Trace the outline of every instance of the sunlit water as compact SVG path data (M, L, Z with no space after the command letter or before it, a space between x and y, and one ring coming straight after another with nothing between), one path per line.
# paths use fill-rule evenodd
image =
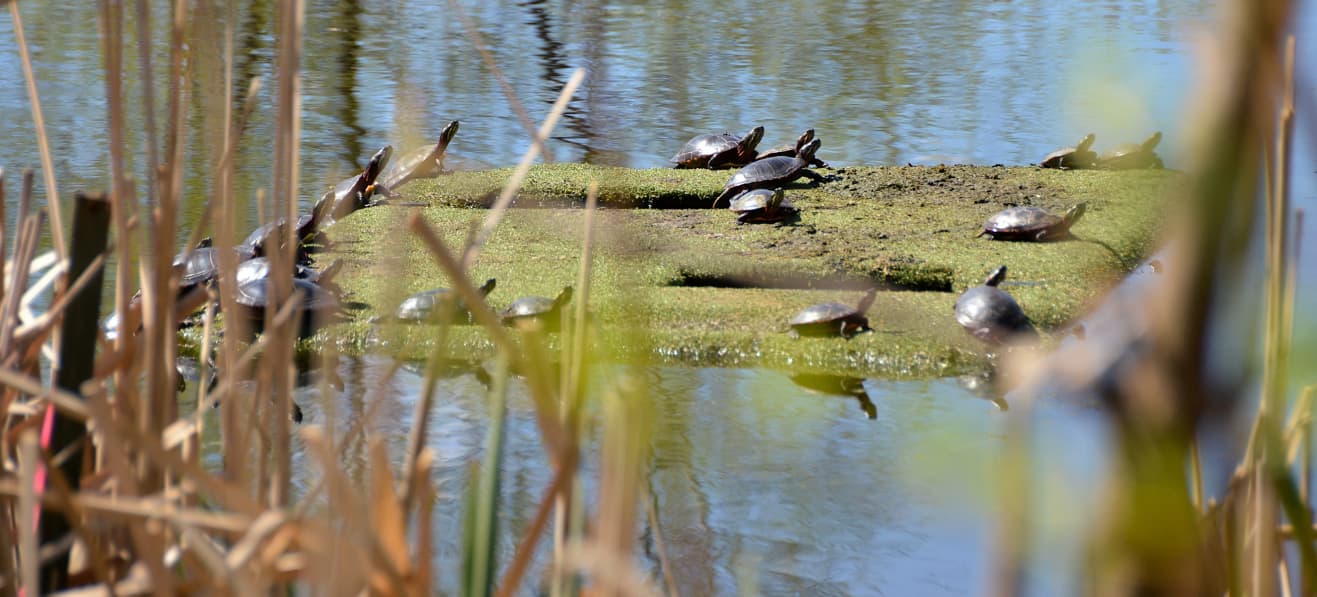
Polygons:
M693 134L766 126L766 145L778 145L813 126L823 141L820 157L836 165L961 162L1027 164L1094 131L1100 148L1164 131L1160 153L1171 168L1183 162L1185 105L1192 83L1190 41L1211 25L1213 2L1188 0L1111 0L1100 2L668 2L462 2L458 3L482 37L534 127L576 67L589 73L548 147L551 159L658 168ZM965 594L983 586L992 560L993 497L1000 464L1002 412L952 380L864 382L876 419L870 420L855 398L812 394L776 371L653 368L643 372L657 408L653 467L648 479L678 583L686 594L728 594L756 589L768 594ZM375 148L390 142L403 151L430 141L448 119L462 121L450 163L467 169L512 165L527 147L527 130L512 101L474 50L467 29L445 1L376 3L312 0L306 10L300 198L303 204L362 165ZM273 2L252 1L231 17L206 2L191 3L201 27L190 34L192 92L186 105L186 221L194 222L218 159L225 22L234 25L236 98L255 76L266 83L237 157L241 198L270 187L275 105ZM103 187L108 179L108 135L95 3L22 3L62 195ZM1038 411L1036 576L1030 584L1036 594L1074 593L1077 546L1101 474L1102 418L1085 405L1043 402ZM444 501L436 510L441 584L455 591L460 514L469 463L479 458L488 421L483 389L470 374L441 381L431 434ZM399 455L421 382L411 370L382 385L384 360L370 357L341 365L348 389L324 405L307 393L299 397L311 424L351 418L376 405L370 429ZM549 478L525 391L513 385L502 510L509 519L499 546L509 553ZM0 17L0 167L6 167L11 202L18 168L40 165L10 19ZM1294 201L1309 210L1298 304L1310 305L1317 294L1312 131L1313 80L1301 80ZM130 35L125 61L129 146L141 149L145 130L135 44ZM1298 24L1300 65L1316 63L1314 11L1308 5ZM155 94L163 101L167 53L157 43ZM638 561L657 575L652 534L646 529ZM152 29L159 38L169 29L165 3L154 2ZM349 447L345 465L360 478L365 448ZM300 485L315 479L316 467L299 452ZM135 148L129 166L143 180L146 158ZM1296 367L1300 380L1317 382L1317 368ZM1317 326L1301 307L1300 331ZM1317 355L1312 333L1295 337Z

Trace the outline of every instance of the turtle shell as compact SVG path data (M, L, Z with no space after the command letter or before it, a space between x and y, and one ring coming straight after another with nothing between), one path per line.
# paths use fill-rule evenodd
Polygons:
M236 282L240 285L250 281L268 279L271 271L271 264L266 257L258 257L240 263L236 272ZM293 264L293 278L317 282L321 272L302 264Z
M795 213L795 207L783 197L783 189L779 188L771 190L763 188L745 192L733 199L729 207L732 212L738 214L738 221L745 223L767 223L780 221Z
M1161 132L1156 132L1141 144L1131 143L1121 144L1107 150L1098 157L1097 162L1099 166L1109 169L1129 169L1162 168L1164 164L1154 151L1161 139Z
M338 299L330 292L310 281L299 279L292 279L292 288L294 292L301 291L303 295L302 318L299 333L300 337L310 337L314 332L317 320L337 314L340 309ZM273 280L267 277L249 280L238 285L235 298L237 304L252 326L253 333L262 331L266 308L273 290Z
M789 322L792 335L817 337L840 336L847 338L862 332L871 331L865 314L876 298L876 288L868 291L858 304L854 306L833 302L812 305L797 313Z
M697 135L688 141L679 152L669 159L678 168L711 168L728 167L748 162L763 134L763 127L755 127L742 138L729 133ZM745 154L745 159L740 159L741 154Z
M428 321L436 315L436 307L446 300L457 300L456 292L446 288L439 288L416 293L407 298L400 304L395 313L395 317L400 320L418 322ZM459 301L456 314L457 320L470 321L470 315L466 306ZM478 290L482 296L486 296L495 288L496 280L492 278L485 282Z
M723 193L715 200L715 204L725 198L730 198L749 190L782 186L806 174L804 174L820 144L819 139L814 139L803 148L793 157L772 157L750 163L736 172L726 184Z
M1037 338L1037 332L1019 305L1010 294L994 286L984 286L969 288L959 297L955 305L955 316L958 323L973 336L986 343L999 346L1018 334Z
M438 140L434 146L418 148L391 162L376 179L376 185L383 188L385 193L392 191L412 180L419 178L430 178L438 176L442 171L443 158L447 148L459 128L459 121L450 121L441 132Z
M1028 241L1045 240L1063 235L1070 228L1063 217L1052 213L1042 208L1031 206L1018 206L1005 209L990 217L984 224L982 234L990 235L994 240L1023 240Z
M1097 154L1089 149L1095 139L1095 134L1089 133L1074 147L1063 148L1047 155L1039 165L1044 168L1070 169L1089 168L1093 167L1097 159Z
M561 308L569 302L573 292L572 287L568 286L564 288L557 297L552 299L540 296L530 296L517 299L501 313L504 325L518 325L525 320L538 320L543 321L545 327L551 331L558 329L560 322Z
M174 268L181 268L180 291L200 284L207 284L214 280L218 273L218 253L213 247L200 247L189 253L183 253L175 256L173 263Z

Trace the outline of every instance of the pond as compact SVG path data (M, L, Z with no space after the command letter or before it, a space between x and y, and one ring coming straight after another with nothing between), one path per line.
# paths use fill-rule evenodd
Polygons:
M574 68L586 68L588 78L547 145L550 160L659 168L692 134L766 127L765 144L777 146L812 126L823 141L819 156L832 164L1028 164L1095 131L1098 149L1164 132L1159 153L1175 168L1184 149L1183 110L1191 89L1190 40L1212 24L1216 4L1205 0L1112 0L1078 3L873 1L707 2L378 2L310 0L306 9L300 199L304 204L359 167L386 142L403 151L430 141L449 119L462 122L449 165L470 169L513 165ZM678 584L686 594L965 594L983 586L990 572L996 477L1005 417L955 379L862 381L870 401L811 393L780 372L731 369L643 368L657 411L653 469L648 480ZM274 127L274 2L243 1L233 15L205 0L196 3L189 76L184 222L194 222L209 189L222 101L224 24L234 25L236 97L255 76L266 81L237 159L239 193L254 224L256 189L270 187ZM107 186L108 141L95 3L22 3L61 194ZM1102 416L1085 405L1043 402L1037 413L1039 564L1030 590L1041 595L1076 593L1077 537L1095 493L1104 438ZM469 374L441 382L432 435L444 497L437 510L440 586L455 592L461 497L471 461L478 459L488 422L482 386ZM510 520L500 546L509 553L548 479L524 387L512 387L503 507ZM343 415L362 411L366 394L384 401L374 431L401 449L422 377L405 369L379 392L386 359L366 356L340 366L347 388L330 402ZM11 20L0 21L0 133L0 166L7 168L9 198L17 196L14 172L39 161ZM1313 212L1312 135L1300 134L1296 146L1295 203ZM126 87L132 147L142 147L141 78L130 46ZM1299 304L1313 303L1317 254L1311 241L1304 248ZM1310 2L1298 22L1301 65L1317 57L1301 33L1317 31ZM308 394L299 398L310 422L324 422L324 405ZM167 3L154 2L152 28L158 36L168 30ZM472 45L477 30L506 86ZM157 83L164 80L167 55L160 48L153 57ZM1314 106L1311 80L1301 82L1301 106ZM131 169L144 180L144 156L130 156ZM654 552L644 549L644 565L657 575ZM364 465L364 454L349 452L348 468ZM1312 315L1299 314L1299 330L1314 328ZM1300 112L1299 131L1314 130L1308 115ZM1312 334L1295 335L1314 352Z

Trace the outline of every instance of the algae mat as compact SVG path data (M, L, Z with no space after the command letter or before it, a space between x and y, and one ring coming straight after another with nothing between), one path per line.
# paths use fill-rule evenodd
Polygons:
M581 258L585 188L596 180L601 188L589 310L594 353L610 360L737 366L761 366L856 376L926 377L972 372L984 367L983 349L958 328L951 314L957 294L1003 263L1011 269L1006 288L1044 330L1060 328L1153 249L1170 186L1180 179L1172 171L1058 171L1027 167L854 167L828 172L838 179L813 188L801 182L788 185L788 197L801 210L798 217L783 225L740 225L727 210L707 208L730 174L726 172L627 169L564 164L536 166L469 276L478 283L494 277L499 284L488 300L496 310L525 295L551 296L575 281ZM350 301L363 305L350 322L325 331L348 352L380 351L408 358L425 358L438 336L433 326L370 322L370 317L387 316L409 293L451 285L427 252L406 229L404 219L418 210L452 248L461 246L473 222L481 220L510 172L506 169L455 174L407 186L398 204L359 211L328 229L333 248L319 259L343 258L345 267L338 279ZM1009 205L1036 205L1059 211L1079 201L1088 202L1088 214L1073 228L1074 239L1049 243L1009 243L975 237L988 216ZM853 302L872 284L883 288L868 314L875 332L850 339L792 339L786 335L788 318L807 305L826 301ZM456 326L447 335L450 354L479 359L492 353L492 346L476 326Z

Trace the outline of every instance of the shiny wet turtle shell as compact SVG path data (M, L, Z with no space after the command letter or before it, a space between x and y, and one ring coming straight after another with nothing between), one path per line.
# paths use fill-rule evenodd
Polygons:
M1037 333L1020 306L1011 295L996 287L983 285L968 289L959 297L955 305L955 318L960 325L973 336L988 344L999 345L1018 335L1025 337L1032 336L1036 338Z
M292 279L292 291L302 291L301 320L299 337L308 337L313 334L318 321L333 317L340 313L339 301L333 293L310 281L298 279ZM251 324L253 333L262 331L266 308L273 290L274 281L267 277L248 281L237 286L235 300L240 309Z
M676 168L722 168L740 165L749 161L754 154L754 150L763 134L763 127L756 127L742 137L727 133L698 135L689 140L669 161L674 163ZM745 160L740 159L742 154L745 154Z
M807 176L816 180L822 180L821 176L807 169L820 144L819 139L814 139L804 147L793 157L773 157L753 162L739 169L726 184L723 193L714 201L715 205L723 199L729 199L749 190L782 186L802 176Z
M1033 206L1018 206L1005 209L990 217L984 224L982 234L989 235L998 240L1043 240L1063 236L1068 232L1069 226L1064 217L1051 213L1045 209Z

